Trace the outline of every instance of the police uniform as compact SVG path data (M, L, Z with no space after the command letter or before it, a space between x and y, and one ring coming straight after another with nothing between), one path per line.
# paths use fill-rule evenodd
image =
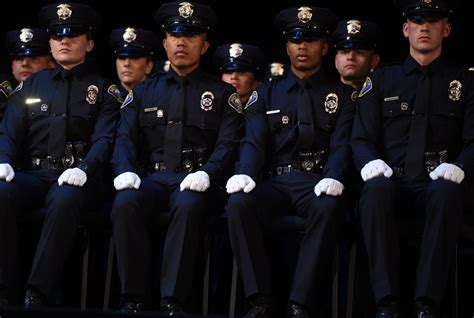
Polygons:
M351 141L356 166L359 171L372 160L381 159L393 170L393 176L389 178L381 176L367 180L364 185L360 202L361 220L369 258L369 268L375 296L378 301L389 295L400 297L399 252L395 219L405 215L412 218L421 214L425 219L414 292L415 299L426 296L439 304L447 287L448 275L452 264L463 206L463 194L466 180L459 184L440 178L433 180L427 174L443 163L453 163L461 167L467 180L471 179L474 167L474 91L471 71L448 63L441 55L427 66L431 76L431 88L425 96L417 88L424 74L421 66L410 56L401 64L380 69L367 79L359 95L357 112ZM429 3L421 1L407 1L404 6L404 15L410 19L428 19L446 17L449 10L442 0L434 0ZM422 167L416 175L407 174L407 162L411 151L409 144L416 135L412 133L414 116L426 118L427 124L423 129L425 143L414 144L425 154L417 163ZM427 105L427 111L421 113L416 106L419 102Z
M54 70L46 70L33 74L16 88L9 98L9 106L6 111L0 136L0 162L16 166L16 175L10 182L0 181L0 194L2 201L0 216L0 227L4 239L0 240L0 285L6 284L18 252L18 239L17 218L23 216L28 210L45 207L42 232L36 251L25 297L24 306L31 307L41 304L49 295L73 246L80 213L91 206L100 199L97 195L97 183L100 178L101 170L111 151L119 112L118 89L96 73L87 63L82 63L71 69L68 76L60 64ZM84 5L62 4L43 7L40 12L40 21L47 27L52 36L68 36L82 34L96 23L93 9ZM76 167L87 174L87 182L81 187L65 184L58 186L58 178L66 169ZM69 78L69 92L58 90L63 75ZM64 130L58 128L53 123L58 117L65 120ZM57 106L67 104L66 113L56 112ZM59 136L64 136L64 143L51 143Z
M151 31L134 27L114 28L109 37L110 46L113 48L115 56L118 58L136 58L147 57L154 61L160 44L157 36ZM127 89L121 85L119 87L122 98L125 98L128 93Z
M286 76L274 79L266 85L261 85L258 90L258 100L246 109L245 118L246 134L241 145L240 162L235 174L244 174L255 180L262 174L261 182L250 193L236 192L231 195L227 205L231 243L238 266L242 275L246 295L255 306L246 317L260 317L256 312L264 312L263 317L271 317L267 309L258 304L261 300L253 301L257 298L267 298L272 292L270 278L270 267L262 238L262 228L258 221L271 219L278 213L287 214L292 211L305 219L305 233L300 245L298 259L290 293L290 305L288 317L307 317L307 313L299 315L311 302L309 296L315 281L325 275L323 271L330 263L336 244L336 234L341 213L341 198L323 195L318 198L314 192L315 185L323 178L332 178L344 183L350 160L349 146L348 142L352 125L354 109L347 87L336 81L330 80L322 70L308 78L308 89L311 105L305 104L311 108L314 138L307 140L308 148L299 146L299 129L297 105L300 93L297 76L290 70ZM310 41L327 37L336 20L329 9L313 7L301 7L280 11L275 23L289 41Z
M168 72L158 71L147 80L136 85L125 100L122 106L117 138L113 156L113 165L118 176L125 172L136 172L137 162L146 170L139 189L125 189L117 193L112 210L113 229L117 255L119 276L122 284L121 292L124 304L122 312L136 312L146 295L150 274L149 262L152 250L148 232L155 226L148 223L155 213L171 212L171 220L164 245L161 278L162 310L171 313L182 309L181 305L189 300L198 270L201 243L203 238L205 221L211 204L217 200L217 188L224 178L223 173L232 166L236 131L242 121L241 109L235 99L233 88L214 76L210 76L199 67L182 78L171 68ZM216 24L215 12L209 7L201 4L172 2L163 4L156 13L155 20L166 31L178 36L189 36L206 32ZM165 156L168 150L166 142L171 126L175 124L171 117L173 103L180 81L188 82L184 99L181 140L177 141L181 155L181 162L175 170L165 167ZM210 176L211 188L204 192L180 191L180 184L190 172L204 171Z

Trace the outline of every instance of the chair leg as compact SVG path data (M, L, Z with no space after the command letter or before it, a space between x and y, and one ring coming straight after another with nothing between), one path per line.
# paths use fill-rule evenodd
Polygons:
M90 238L90 234L87 228L84 228L84 245L85 245L83 253L82 275L81 296L80 310L86 310L87 295L88 273L89 256Z
M202 315L204 316L208 316L209 296L210 273L210 253L211 249L210 238L209 233L206 234L205 243L205 268L203 280L202 311Z
M347 301L346 314L346 318L352 318L353 312L354 291L355 271L357 251L357 245L356 241L354 241L351 246L350 250L349 261L348 275L347 292Z
M338 284L339 278L338 280L339 268L339 243L336 248L335 256L334 259L333 272L332 293L332 318L338 318L338 297L339 291Z
M114 242L112 234L109 241L107 264L106 277L104 290L104 294L103 311L107 312L109 308L109 303L111 284L111 280L113 268L114 260Z
M232 271L231 289L230 293L229 314L229 318L235 318L236 297L237 289L238 270L236 262L234 257Z

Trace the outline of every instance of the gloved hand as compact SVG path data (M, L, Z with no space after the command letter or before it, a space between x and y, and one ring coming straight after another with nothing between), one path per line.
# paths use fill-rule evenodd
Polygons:
M189 190L200 192L203 192L207 190L210 186L210 180L209 176L206 172L202 171L196 171L196 172L188 174L181 183L180 186L180 191Z
M340 196L342 193L344 189L344 185L340 182L337 180L330 178L323 178L315 185L314 190L315 194L319 197L320 195L325 193L326 194L332 196Z
M389 178L393 175L393 171L384 161L380 159L376 159L369 162L362 168L361 172L361 176L364 181L370 180L371 179L375 177L384 175L385 177Z
M60 187L64 183L72 185L81 187L86 183L87 179L87 174L82 170L78 168L72 168L65 170L59 177L57 181Z
M242 174L237 174L239 175L233 175L227 182L226 187L227 193L231 194L234 193L242 191L246 193L250 192L255 188L256 184L252 178L250 176Z
M124 172L117 176L114 180L114 186L117 191L130 188L130 189L135 188L135 189L139 189L141 182L141 181L140 177L136 174L132 172Z
M13 169L10 164L6 163L1 163L0 166L0 180L4 180L7 182L9 182L14 178L15 174L14 170Z
M465 176L465 174L463 170L459 167L454 164L448 163L442 163L434 170L429 174L430 178L433 180L440 178L460 184L463 180Z

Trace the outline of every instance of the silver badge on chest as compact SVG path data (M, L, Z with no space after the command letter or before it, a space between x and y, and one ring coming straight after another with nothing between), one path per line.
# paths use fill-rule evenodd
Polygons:
M461 92L462 86L461 82L457 80L454 80L450 82L448 92L448 96L450 100L455 101L459 101L461 97Z
M337 111L338 105L338 98L337 94L333 93L329 93L326 97L325 104L324 102L325 107L325 111L330 114L334 113Z
M96 104L99 91L98 87L95 85L90 85L87 90L86 100L90 105Z
M200 101L201 106L201 110L202 109L205 111L209 111L213 108L214 98L215 98L213 93L209 91L207 91L203 93L201 97L201 103Z

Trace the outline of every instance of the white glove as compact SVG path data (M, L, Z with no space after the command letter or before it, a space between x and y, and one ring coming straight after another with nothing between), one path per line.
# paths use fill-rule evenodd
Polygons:
M13 169L10 164L6 163L1 163L0 166L0 180L4 180L7 182L9 182L14 178L15 174L14 170Z
M210 186L210 180L209 176L206 172L202 171L196 171L198 172L188 174L181 183L180 186L180 191L189 190L200 192L203 192L207 190Z
M433 171L432 171L429 175L432 180L436 180L440 178L460 184L463 180L465 176L465 174L463 170L459 167L453 164L449 163L442 163Z
M141 181L140 177L136 174L132 172L124 172L117 176L114 180L114 186L117 191L118 191L129 188L132 189L132 188L139 189L141 182Z
M78 168L72 168L65 170L59 177L57 181L60 187L64 183L72 185L81 187L86 183L87 179L87 174L82 170Z
M254 181L250 176L242 174L237 174L239 175L234 175L227 181L226 188L228 194L230 194L242 191L246 193L250 192L255 188L256 184Z
M340 182L337 180L330 178L323 178L315 185L314 190L315 194L319 197L320 195L325 193L326 194L332 196L340 196L342 193L344 189L344 185Z
M369 162L362 168L361 172L361 176L364 181L370 180L371 179L375 177L384 175L385 177L389 178L393 175L393 171L384 161L380 159L376 159Z

